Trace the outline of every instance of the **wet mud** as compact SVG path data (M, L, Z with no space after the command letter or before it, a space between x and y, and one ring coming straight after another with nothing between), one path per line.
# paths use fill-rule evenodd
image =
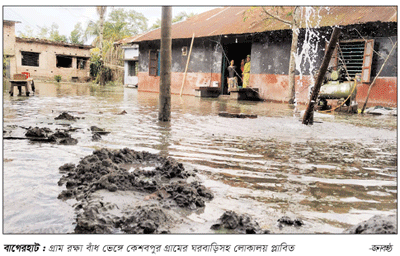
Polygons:
M238 214L233 211L227 211L218 219L217 223L211 226L211 229L216 231L220 233L224 233L247 234L267 234L272 233L268 230L262 230L257 221L256 221L248 214Z
M169 211L174 208L184 208L190 210L194 210L205 207L205 202L212 200L214 196L211 191L195 179L197 170L186 170L182 164L171 158L162 157L156 154L140 151L140 152L125 148L121 150L103 149L94 151L91 155L85 157L76 165L69 163L59 167L60 173L65 173L58 184L67 188L57 197L62 200L74 199L79 202L75 209L82 210L77 217L76 233L137 233L144 234L165 233L169 232L167 227L173 224ZM109 192L124 191L133 191L142 192L142 201L151 200L156 203L149 205L139 206L119 216L110 216L108 211L119 207L116 204L105 203L92 195L99 190L105 190Z
M326 115L315 113L315 125L310 127L302 125L297 112L283 104L239 102L205 99L173 97L173 121L167 125L157 122L157 95L115 88L102 88L44 85L38 84L38 94L28 98L5 98L3 135L4 151L4 220L6 233L86 233L90 234L131 233L155 234L172 233L232 233L236 234L257 233L339 233L346 232L361 233L390 233L393 225L383 221L388 216L397 213L397 121L391 115ZM378 214L383 219L372 225L363 222ZM218 114L223 112L240 114L227 118ZM243 118L245 114L258 118Z
M344 231L344 233L355 234L397 234L397 220L396 215L383 216L381 215L377 215L373 217L354 226Z

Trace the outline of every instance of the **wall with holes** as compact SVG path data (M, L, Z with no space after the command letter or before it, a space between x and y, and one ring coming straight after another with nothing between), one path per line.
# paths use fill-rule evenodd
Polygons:
M33 42L26 42L17 38L15 46L16 70L17 73L25 72L29 72L32 78L40 80L54 80L54 75L61 75L62 79L61 81L79 81L81 82L88 81L90 77L89 73L90 71L90 49L81 49L78 47L74 47L63 45L54 45L40 42L40 39ZM38 53L38 61L37 59L38 66L34 65L23 65L22 59L24 56L24 52ZM83 63L78 63L82 59L86 61ZM56 57L62 55L61 59Z

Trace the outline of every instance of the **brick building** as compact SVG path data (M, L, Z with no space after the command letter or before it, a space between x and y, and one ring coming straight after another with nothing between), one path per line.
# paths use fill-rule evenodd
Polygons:
M60 75L63 81L77 81L81 82L88 81L90 77L90 50L93 46L85 45L80 45L34 38L21 38L15 36L15 21L3 21L3 51L7 61L6 70L7 68L7 78L11 78L15 73L28 72L32 78L40 80L54 80L54 75Z

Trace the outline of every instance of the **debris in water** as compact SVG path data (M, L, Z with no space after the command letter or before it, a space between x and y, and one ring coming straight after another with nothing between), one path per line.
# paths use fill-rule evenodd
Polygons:
M100 135L106 135L110 133L111 132L109 132L102 128L100 128L96 126L91 126L90 129L94 134L96 133Z
M211 230L221 230L225 229L229 232L237 233L242 234L267 234L271 232L268 230L261 230L258 223L252 219L250 215L246 214L239 215L233 211L227 211L218 219L218 223L211 226Z
M26 138L27 137L44 138L48 136L48 134L52 132L49 128L41 128L37 127L31 128L31 126L25 134Z
M84 157L77 166L70 164L64 165L59 169L68 172L58 181L59 186L66 184L66 190L62 191L58 198L65 201L73 197L80 202L83 213L78 215L75 233L115 233L115 228L126 233L168 233L168 231L160 228L162 226L159 218L170 220L164 209L181 208L192 210L205 207L205 202L211 200L214 196L211 191L196 180L189 182L187 178L196 176L195 171L185 170L184 165L171 158L162 157L159 155L146 152L138 152L127 148L119 150L102 149L94 151L92 155ZM92 198L92 194L99 190L106 190L113 193L120 191L136 191L141 193L144 201L152 199L159 203L149 208L139 208L135 211L130 210L121 217L109 216L103 202Z
M127 114L127 113L124 109L123 111L117 114L118 115L123 115Z
M251 119L257 118L257 115L249 114L245 114L241 113L237 114L224 112L220 112L218 115L222 117L235 118L253 118Z
M95 132L92 136L92 140L94 141L98 141L101 140L101 135L97 132Z
M61 120L60 119L64 120L77 121L75 120L80 118L76 117L75 117L71 115L66 112L64 112L58 116L53 119L57 120Z
M382 215L375 215L375 216L352 227L344 231L343 233L358 234L397 234L397 222L396 215L388 215L390 216Z
M281 226L282 228L284 224L285 225L292 226L292 225L296 226L300 226L304 225L304 222L302 220L298 219L297 218L293 220L289 217L288 216L284 216L279 219L278 220L280 228Z

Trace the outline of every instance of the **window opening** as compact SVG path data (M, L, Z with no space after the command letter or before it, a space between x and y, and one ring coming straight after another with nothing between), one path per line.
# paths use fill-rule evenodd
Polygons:
M72 57L67 56L57 55L56 58L56 67L69 68L73 67L72 66Z
M362 82L366 83L370 82L371 69L372 63L373 52L374 40L353 40L349 41L339 41L339 48L336 48L331 60L330 64L334 70L338 70L338 67L345 66L345 67L350 78L355 78L357 74L361 74Z
M75 68L80 69L85 69L87 61L88 61L88 58L77 57L77 67Z
M22 57L21 61L23 66L33 66L38 67L39 65L39 53L33 52L21 52L22 56Z

